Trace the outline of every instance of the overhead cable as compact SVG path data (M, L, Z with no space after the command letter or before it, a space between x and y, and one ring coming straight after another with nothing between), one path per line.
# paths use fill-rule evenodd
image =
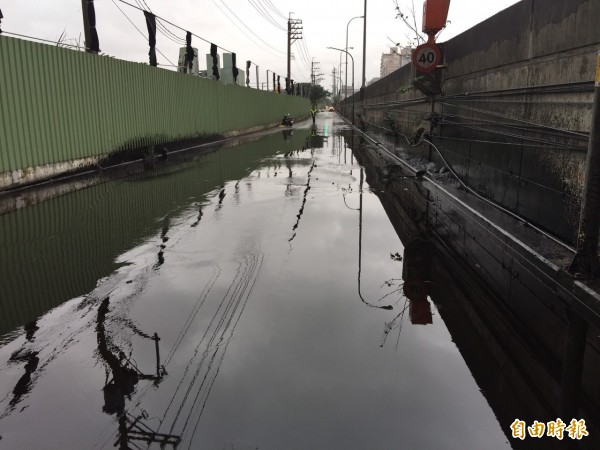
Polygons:
M185 32L189 31L155 14L155 17L172 26L181 30ZM142 11L146 11L145 9L127 2L124 0L116 0L117 1L121 3L125 4L135 9ZM212 45L212 42L192 32L192 35L205 42ZM233 53L232 51L225 48L221 46L217 45L217 47L225 51L226 52ZM112 0L114 2L115 0Z
M138 32L143 36L145 40L148 40L148 38L135 24L128 16L118 5L115 1L115 0L112 0L113 3ZM166 59L171 65L176 65L168 58L157 48L156 47L156 51ZM123 1L121 0L116 0L118 1Z
M258 13L266 20L272 25L279 29L283 31L286 31L286 29L272 17L269 13L262 5L263 4L258 3L254 0L248 0L249 2Z
M272 46L264 40L250 28L246 25L246 23L237 16L225 3L221 0L221 2L234 17L249 31L257 38L266 45L272 49L282 54L283 54L283 52Z
M265 0L265 2L270 9L276 14L278 15L285 20L287 20L287 17L278 10L273 3L269 0Z

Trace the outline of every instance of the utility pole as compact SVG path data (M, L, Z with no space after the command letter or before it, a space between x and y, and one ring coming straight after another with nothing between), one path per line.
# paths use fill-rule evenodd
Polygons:
M320 71L319 62L315 61L314 62L314 57L311 63L311 84L317 84L320 80L321 82L321 76L323 76L323 73L319 72Z
M335 67L332 70L332 76L333 80L332 83L332 87L333 99L335 103L336 90L337 82L337 71Z
M363 15L364 20L363 33L363 46L362 77L362 81L360 97L362 101L363 112L364 114L365 102L365 98L366 76L366 41L367 19L367 0L364 0L364 11Z
M286 90L287 94L290 94L291 67L291 45L297 40L302 39L302 20L298 19L291 19L292 12L289 13L288 26L287 53L287 69L286 86Z

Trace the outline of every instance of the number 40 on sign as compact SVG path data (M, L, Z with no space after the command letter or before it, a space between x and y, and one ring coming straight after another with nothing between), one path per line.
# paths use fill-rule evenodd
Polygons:
M441 63L441 53L436 44L432 42L428 42L417 47L412 54L412 60L413 64L419 72L427 73L432 71Z

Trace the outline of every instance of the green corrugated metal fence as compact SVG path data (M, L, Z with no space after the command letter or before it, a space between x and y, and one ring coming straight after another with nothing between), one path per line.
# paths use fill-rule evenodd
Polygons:
M106 154L117 149L133 148L151 144L206 135L219 134L261 126L276 122L287 112L295 116L305 116L310 106L308 100L293 96L279 95L235 85L224 85L218 82L149 66L3 36L0 40L0 173L48 164L64 162Z

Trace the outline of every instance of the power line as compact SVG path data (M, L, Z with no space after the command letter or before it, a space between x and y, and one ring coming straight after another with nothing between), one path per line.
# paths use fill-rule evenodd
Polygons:
M278 23L277 22L269 13L260 2L256 2L256 0L248 0L249 2L258 13L270 23L277 28L285 32L285 28Z
M302 69L295 58L294 57L294 62L296 65L298 69L298 71L303 78L308 78L310 77L306 77L305 74L304 69Z
M303 39L298 47L299 52L297 53L299 54L302 61L309 71L311 66L310 62L310 58L309 56L307 57L306 49L305 44Z
M311 62L312 58L311 58L306 46L305 40L302 40L299 47L300 53L301 56L305 65L306 65L307 69L310 69L311 65Z
M272 49L278 52L282 53L284 53L269 44L261 38L250 28L246 25L244 21L243 21L225 4L223 0L221 0L221 2L231 13L240 23L263 43Z
M172 41L179 45L185 44L185 40L176 35L172 32L163 24L158 19L156 22L157 27L157 31L158 31L163 35ZM152 12L152 11L148 4L143 0L135 0L137 5L142 8L146 8L148 11Z
M151 12L132 4L127 2L124 0L116 0L133 8L139 10L143 12L149 12L157 18L170 25L181 30L182 31L187 32L189 31ZM214 44L210 41L192 32L189 32L194 36L203 41L209 44ZM216 44L215 45L226 52L235 53L225 48ZM115 0L112 0L114 4Z
M270 0L266 0L265 2L270 9L276 14L280 16L283 20L287 19L285 15L280 12Z
M116 0L112 0L113 3L125 17L133 26L145 39L146 40L148 40L148 38L135 24L127 15L118 5L115 1ZM156 51L166 59L171 65L175 66L175 64L168 58L157 48L155 47ZM116 1L120 1L122 0L118 0Z
M262 45L258 42L252 36L248 34L241 28L239 26L219 5L215 0L212 1L215 5L230 22L241 32L249 39L251 40L257 45L264 50L270 53L275 56L281 56L274 53L270 50ZM236 16L237 20L241 22L241 20Z

